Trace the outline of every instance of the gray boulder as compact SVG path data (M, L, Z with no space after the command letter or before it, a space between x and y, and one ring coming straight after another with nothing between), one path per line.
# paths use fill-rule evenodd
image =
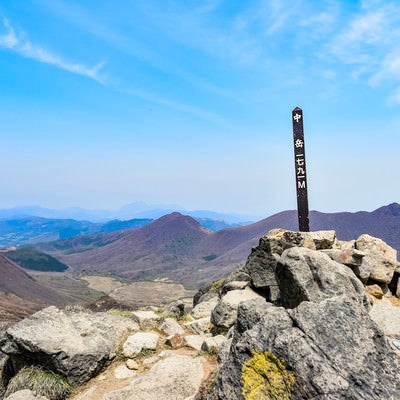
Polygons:
M25 366L34 365L41 365L65 376L71 384L81 384L87 381L108 365L115 356L115 349L118 342L125 332L139 329L137 323L129 319L120 316L103 313L69 312L60 310L55 307L49 307L21 321L8 329L5 336L0 343L2 352L9 355L7 370L17 372Z
M314 251L307 248L294 247L287 250L283 253L276 267L276 274L279 287L281 293L280 304L287 308L293 308L299 305L303 301L309 301L318 302L331 297L344 294L358 301L368 307L369 303L367 299L364 287L350 269L343 265L334 261L327 255L319 251Z
M237 323L229 354L220 368L214 393L208 399L229 400L244 399L243 392L245 383L253 380L257 382L254 375L244 373L244 366L259 355L276 357L279 361L279 368L292 377L289 384L278 384L272 387L265 386L262 399L285 398L285 391L289 386L289 393L294 400L301 399L386 400L391 398L396 399L400 388L400 382L397 371L400 366L399 361L382 332L370 318L366 309L357 302L343 295L316 303L305 301L296 308L288 310L282 307L268 306L258 300L242 303L239 307ZM267 397L266 393L279 393L281 397ZM276 377L270 374L269 379L273 382ZM268 363L267 370L275 371Z
M337 250L340 245L332 234L326 235L332 239L326 241L313 239L314 235L307 235L277 230L264 239L259 248L254 250L250 256L254 263L247 264L251 278L256 277L255 252L266 267L271 263L280 295L279 301L267 303L263 297L238 303L237 317L229 350L224 348L220 360L221 364L213 391L208 395L207 400L237 400L249 398L292 400L376 400L399 399L400 379L398 374L400 359L396 351L397 338L389 341L382 330L371 318L368 311L370 307L363 284L348 267L331 259L326 250Z
M360 250L366 254L363 258L361 267L360 268L360 277L365 283L368 279L372 279L375 281L389 284L392 280L395 269L397 265L397 251L388 245L380 239L364 234L359 237L355 242L356 249Z
M214 309L211 315L211 323L219 327L229 328L235 323L237 316L237 311L238 307L241 302L256 298L261 299L265 301L263 297L247 286L244 290L234 290L227 292L225 296L222 297L218 304Z
M258 247L253 248L247 260L244 270L250 277L252 285L256 288L262 291L268 301L276 302L280 296L278 283L276 280L275 270L281 256L285 250L294 247L300 247L315 250L336 250L340 248L340 245L336 238L335 231L296 232L279 229L274 229L260 239Z

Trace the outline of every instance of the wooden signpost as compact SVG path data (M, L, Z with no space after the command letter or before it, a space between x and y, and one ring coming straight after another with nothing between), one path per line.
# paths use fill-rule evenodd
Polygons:
M297 107L292 111L293 132L294 146L295 168L296 180L297 202L299 227L299 231L308 232L310 231L309 224L309 214L308 201L307 182L306 169L305 146L304 140L303 117L303 112L301 108Z

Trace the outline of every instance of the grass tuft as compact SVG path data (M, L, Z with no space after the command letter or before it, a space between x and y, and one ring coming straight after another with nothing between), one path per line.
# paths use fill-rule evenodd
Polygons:
M46 371L38 367L27 367L18 372L8 383L6 392L4 397L6 398L17 391L25 389L29 389L34 392L51 400L64 400L72 391L72 386L67 382L66 378L51 371Z

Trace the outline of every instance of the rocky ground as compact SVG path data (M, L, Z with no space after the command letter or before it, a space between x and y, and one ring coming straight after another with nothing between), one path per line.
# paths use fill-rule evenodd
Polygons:
M304 233L276 230L261 238L258 247L254 248L245 266L227 278L200 290L194 297L194 308L188 313L183 302L176 302L162 308L150 307L137 311L91 312L77 308L61 309L49 307L9 328L0 342L1 351L8 355L2 362L3 397L8 400L145 400L162 399L197 400L284 399L297 400L400 400L400 306L400 272L395 251L379 239L364 235L353 242L340 242L333 231ZM33 366L40 371L42 378L36 380L23 378ZM52 384L38 384L48 370L52 371ZM50 386L59 388L58 394L49 390Z

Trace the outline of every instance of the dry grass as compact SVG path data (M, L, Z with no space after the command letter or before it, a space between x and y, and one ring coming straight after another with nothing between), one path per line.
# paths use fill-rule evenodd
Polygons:
M114 278L110 277L98 276L92 275L89 275L81 277L81 279L88 282L88 287L95 290L108 294L115 290L116 289L124 285L125 284L121 282Z

